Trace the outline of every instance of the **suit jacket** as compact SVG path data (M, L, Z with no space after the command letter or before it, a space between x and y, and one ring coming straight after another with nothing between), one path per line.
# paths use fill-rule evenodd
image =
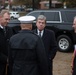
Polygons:
M44 29L44 32L42 38L44 45L47 55L50 60L53 60L54 56L55 57L57 50L57 45L54 32L52 30ZM34 33L37 33L37 29L36 29L32 31L36 32Z
M53 70L52 65L53 67L52 61L56 54L57 50L57 45L54 32L52 30L44 29L44 32L42 37L41 37L43 41L46 52L49 64L49 67L50 75L52 75L52 68ZM34 32L38 34L37 31L37 29L33 30Z
M11 28L7 27L6 28L6 33L4 33L4 31L1 27L0 30L0 75L4 75L5 71L5 67L7 62L8 52L8 42L10 37L12 36L13 32Z

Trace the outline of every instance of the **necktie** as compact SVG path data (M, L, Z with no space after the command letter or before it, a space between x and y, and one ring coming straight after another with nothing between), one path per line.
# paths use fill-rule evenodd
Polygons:
M41 38L41 31L39 31L39 35Z

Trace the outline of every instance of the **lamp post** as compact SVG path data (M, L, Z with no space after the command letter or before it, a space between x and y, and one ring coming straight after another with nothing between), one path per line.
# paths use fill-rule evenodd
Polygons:
M49 9L50 9L52 4L52 0L49 0Z
M32 0L32 7L34 11L34 0Z

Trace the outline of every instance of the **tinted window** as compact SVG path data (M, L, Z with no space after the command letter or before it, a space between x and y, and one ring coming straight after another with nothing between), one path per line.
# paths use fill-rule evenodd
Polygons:
M31 15L36 17L37 18L40 14L40 12L32 12L34 13L30 13L26 15Z
M59 12L45 12L44 14L46 17L47 21L60 21Z
M15 13L18 14L20 13Z
M66 18L68 22L73 22L73 18L76 16L76 12L74 11L65 11Z
M33 12L26 15L31 15L36 17L36 18L40 15L45 15L46 16L46 20L49 21L60 21L59 12L53 11L55 12L44 12L46 11L42 12L40 12L36 11L38 12Z

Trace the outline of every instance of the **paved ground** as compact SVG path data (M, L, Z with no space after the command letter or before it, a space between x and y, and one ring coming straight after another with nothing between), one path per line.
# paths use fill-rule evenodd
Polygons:
M71 66L72 53L73 52L69 53L57 52L55 59L54 57L53 66L53 75L72 75L71 72L71 68L70 64Z

